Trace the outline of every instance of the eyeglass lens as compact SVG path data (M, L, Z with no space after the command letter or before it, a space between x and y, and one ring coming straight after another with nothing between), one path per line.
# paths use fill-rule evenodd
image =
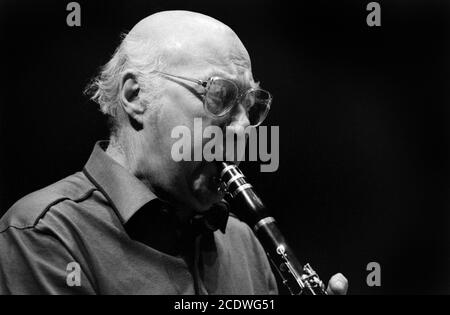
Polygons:
M214 115L220 116L226 114L234 105L239 93L237 86L232 81L216 78L209 82L207 94L205 96L205 104L208 111ZM263 90L251 90L246 93L241 101L242 105L248 110L248 117L251 125L259 125L266 117L270 103L270 94Z

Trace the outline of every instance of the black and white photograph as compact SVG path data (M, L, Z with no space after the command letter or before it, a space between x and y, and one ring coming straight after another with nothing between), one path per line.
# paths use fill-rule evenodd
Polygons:
M294 295L450 295L450 1L438 0L239 1L121 0L0 0L0 33L2 69L0 93L0 295L166 295L162 308L171 311L281 310L283 303L298 303L278 297Z

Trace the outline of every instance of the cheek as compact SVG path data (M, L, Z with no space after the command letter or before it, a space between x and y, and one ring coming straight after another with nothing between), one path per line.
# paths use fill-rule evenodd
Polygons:
M174 92L168 93L164 100L164 110L167 116L166 117L168 124L173 127L181 125L184 125L188 127L192 127L194 122L194 118L205 118L205 113L203 107L203 102L193 93L185 88L181 88L183 89L178 89Z
M153 122L153 124L150 128L154 134L155 142L162 154L166 158L171 158L171 153L173 145L179 141L181 137L179 131L188 132L190 139L190 143L187 147L191 154L191 160L198 160L194 156L195 151L200 152L203 145L210 139L203 139L202 135L205 128L210 125L215 123L205 112L203 108L203 103L193 94L186 90L184 93L167 93L166 96L160 99L160 107ZM171 136L174 131L174 137Z

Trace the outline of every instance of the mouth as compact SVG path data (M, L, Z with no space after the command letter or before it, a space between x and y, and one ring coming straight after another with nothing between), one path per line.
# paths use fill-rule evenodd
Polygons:
M220 179L221 168L218 162L202 162L196 169L192 178L192 190L193 194L200 203L208 209L213 204L221 200L225 197L226 192L225 187Z
M193 174L192 187L194 193L199 199L204 200L216 200L223 197L223 193L220 178L220 172L219 168L217 164L213 162L202 162L195 170Z

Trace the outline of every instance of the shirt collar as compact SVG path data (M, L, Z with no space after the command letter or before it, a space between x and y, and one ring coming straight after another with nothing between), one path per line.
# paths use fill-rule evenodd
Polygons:
M104 194L118 214L123 224L126 224L131 217L141 208L149 202L157 198L155 194L137 178L109 156L105 151L110 141L98 141L95 145L90 157L83 170L86 175L100 191Z

